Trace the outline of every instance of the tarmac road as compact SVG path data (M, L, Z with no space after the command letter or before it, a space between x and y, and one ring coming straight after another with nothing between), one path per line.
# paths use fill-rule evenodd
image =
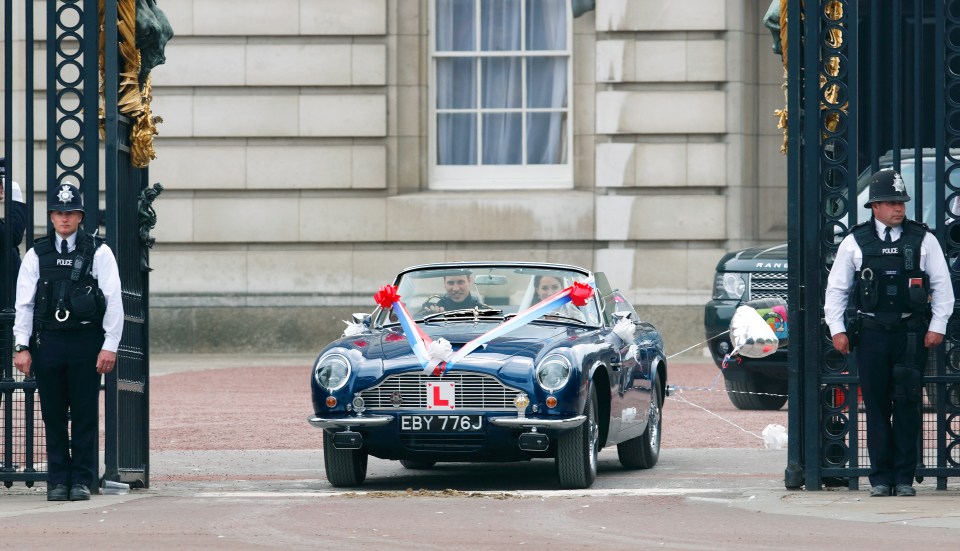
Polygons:
M325 482L318 436L305 422L308 401L283 384L285 377L305 386L311 358L196 358L162 357L153 359L151 487L124 495L97 495L89 502L46 503L44 487L0 489L0 548L137 548L238 549L259 548L494 549L526 545L554 549L804 549L842 545L879 550L905 546L955 548L960 528L960 493L955 487L938 493L931 484L921 485L917 498L868 498L866 491L787 492L782 486L786 450L765 450L755 435L772 417L786 419L786 412L737 412L724 409L725 395L689 392L684 396L714 414L675 400L667 402L664 446L658 466L648 471L623 471L613 448L601 451L599 479L589 491L557 491L553 461L512 464L442 464L428 471L407 471L397 463L371 459L366 483L356 492L338 491ZM716 372L712 365L696 361L673 366L672 383L703 389ZM236 386L240 392L211 393L203 376L218 377L229 392ZM736 442L738 447L719 447L716 433ZM266 396L267 407L249 403L255 393ZM225 408L219 400L221 394L243 407ZM301 412L289 426L285 418L291 409Z

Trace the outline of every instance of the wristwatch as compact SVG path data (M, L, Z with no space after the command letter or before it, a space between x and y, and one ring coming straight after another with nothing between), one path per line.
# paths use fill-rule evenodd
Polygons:
M25 345L17 344L14 348L15 352L28 351L30 350L29 346Z

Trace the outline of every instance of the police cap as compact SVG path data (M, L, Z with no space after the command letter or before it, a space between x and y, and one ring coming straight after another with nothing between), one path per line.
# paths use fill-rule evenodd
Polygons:
M50 197L48 205L48 212L56 211L60 212L79 211L84 211L81 195L77 187L69 182L57 185Z
M905 183L900 174L892 168L886 168L875 173L870 182L869 187L869 198L863 207L870 208L871 203L884 201L905 202L912 200L907 193Z

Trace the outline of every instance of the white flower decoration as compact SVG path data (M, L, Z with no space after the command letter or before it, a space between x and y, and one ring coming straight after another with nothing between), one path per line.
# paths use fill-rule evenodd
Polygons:
M614 327L613 331L624 343L628 343L634 341L635 330L635 326L633 322L626 318L621 318Z
M442 362L448 362L453 355L452 345L445 338L440 338L431 342L427 347L427 354L429 357L428 368L436 367Z
M351 337L362 333L365 331L365 327L362 324L349 322L344 320L342 320L347 326L344 330L342 337Z

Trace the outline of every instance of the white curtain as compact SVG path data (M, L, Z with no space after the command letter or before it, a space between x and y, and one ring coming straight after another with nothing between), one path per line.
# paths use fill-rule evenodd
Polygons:
M477 165L477 109L565 108L567 104L567 57L538 56L526 58L527 106L523 105L522 81L524 58L519 56L495 57L478 56L479 58L437 58L437 109L463 109L464 113L439 113L437 122L438 134L438 163L442 165ZM476 51L475 1L480 3L479 52L566 50L566 0L436 0L436 51ZM493 165L522 165L523 115L519 112L487 112L482 115L482 163ZM565 162L565 112L529 113L527 117L528 164L555 164ZM526 9L526 48L521 42L521 6ZM478 106L477 85L478 68L480 81L480 97Z

